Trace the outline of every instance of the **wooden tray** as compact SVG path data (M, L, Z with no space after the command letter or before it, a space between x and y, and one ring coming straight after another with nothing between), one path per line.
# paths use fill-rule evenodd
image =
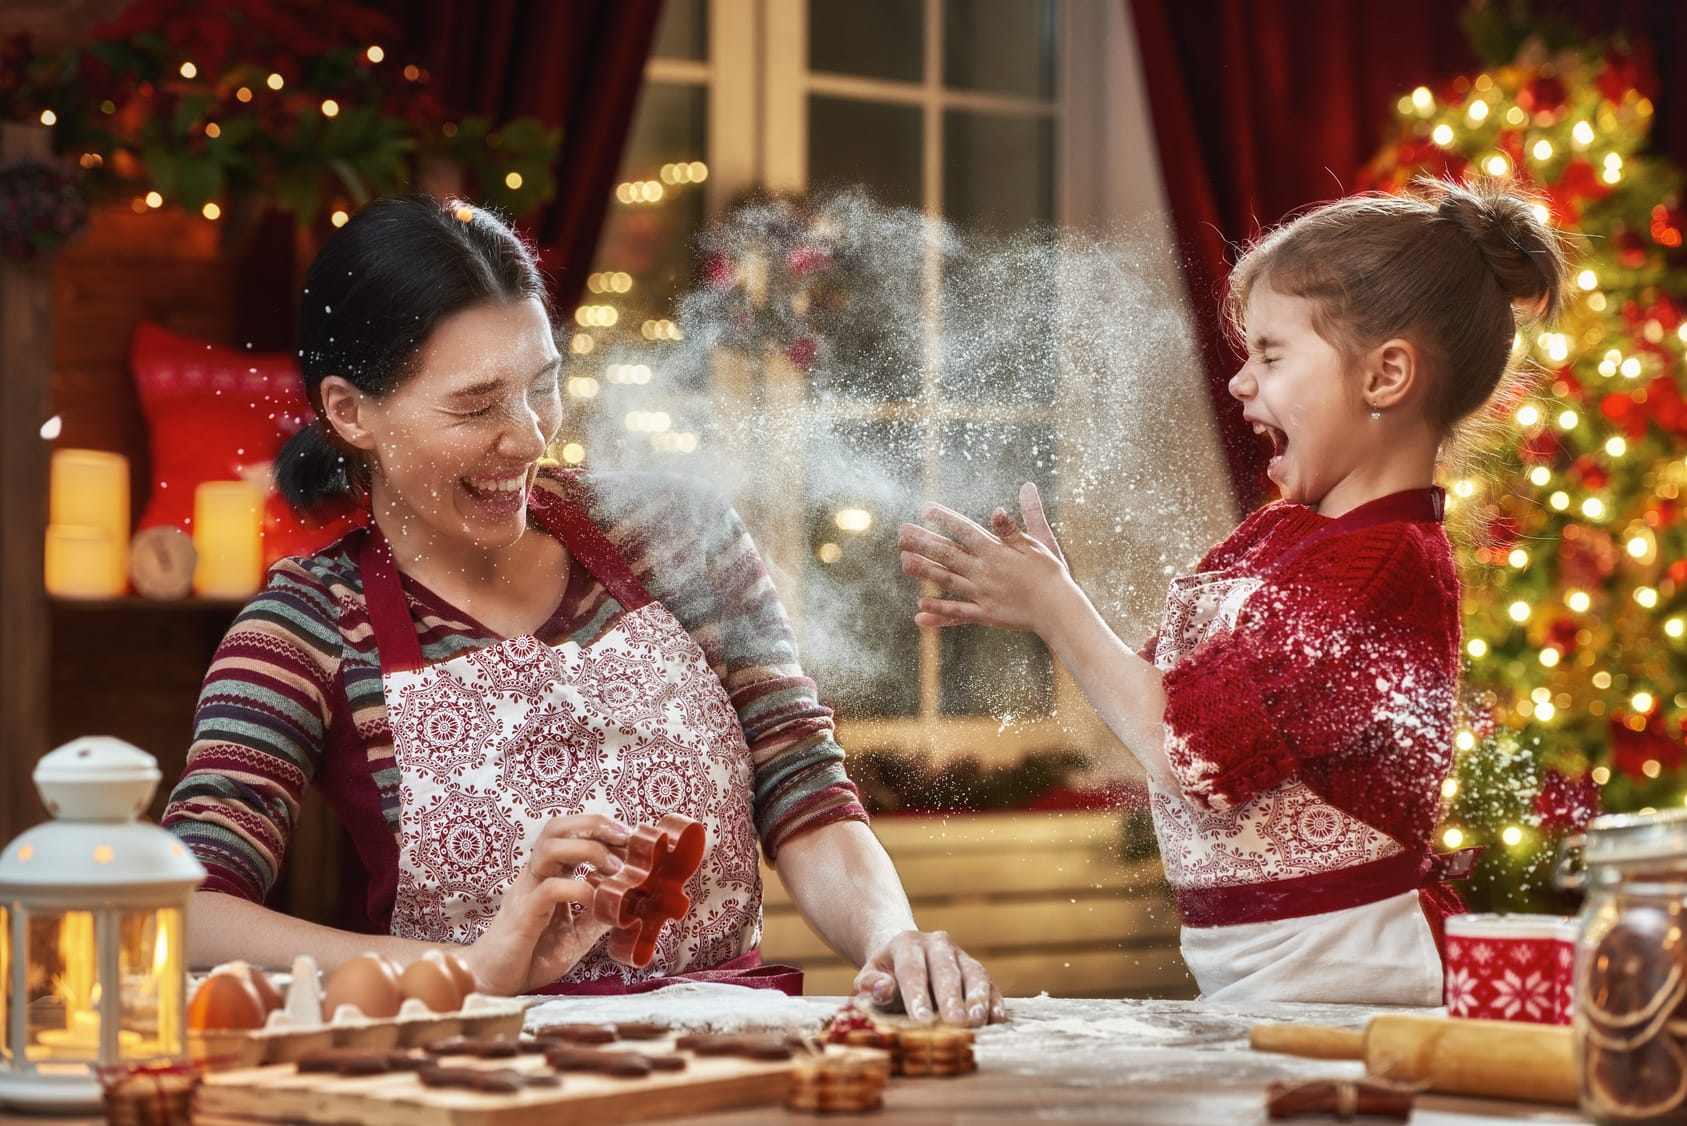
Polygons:
M630 1079L575 1072L562 1074L560 1087L530 1089L510 1096L424 1087L412 1072L353 1078L297 1071L291 1064L211 1073L205 1077L195 1096L193 1122L202 1126L250 1126L257 1123L344 1123L359 1126L553 1126L560 1122L614 1123L782 1102L788 1093L795 1060L764 1062L687 1054L687 1069ZM449 1065L550 1073L541 1056L525 1056L488 1061L450 1056ZM617 1049L670 1052L672 1039L615 1045Z

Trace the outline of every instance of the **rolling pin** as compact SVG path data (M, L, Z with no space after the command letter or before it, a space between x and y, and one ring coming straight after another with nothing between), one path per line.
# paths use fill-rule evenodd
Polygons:
M1363 1032L1318 1026L1286 1025L1256 1025L1249 1034L1252 1049L1323 1059L1360 1059L1372 1076L1398 1081L1425 1083L1430 1091L1574 1106L1579 1102L1578 1078L1569 1026L1398 1014L1375 1016Z

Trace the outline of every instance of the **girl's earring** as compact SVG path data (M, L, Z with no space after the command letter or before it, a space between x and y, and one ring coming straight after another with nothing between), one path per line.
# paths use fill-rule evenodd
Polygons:
M1370 417L1373 421L1381 419L1381 411L1373 405L1370 413Z

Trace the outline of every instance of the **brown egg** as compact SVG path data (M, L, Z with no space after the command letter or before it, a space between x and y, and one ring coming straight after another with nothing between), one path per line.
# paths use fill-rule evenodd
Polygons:
M264 972L256 967L248 966L247 971L248 981L255 994L259 999L266 1013L280 1009L283 1005L283 997Z
M381 1019L396 1016L402 1000L397 977L389 963L378 955L366 953L345 962L330 975L324 987L323 1012L331 1021L339 1006L347 1004L354 1005L368 1018Z
M439 961L425 957L412 962L400 976L399 984L404 997L418 999L434 1012L455 1012L462 1004L462 995L451 972Z
M477 983L474 973L460 956L451 953L447 953L442 956L447 969L451 974L460 992L465 998L469 993L477 991Z
M266 1011L249 982L236 971L211 973L201 984L190 1002L188 1014L188 1027L199 1030L235 1030L256 1029L264 1024Z

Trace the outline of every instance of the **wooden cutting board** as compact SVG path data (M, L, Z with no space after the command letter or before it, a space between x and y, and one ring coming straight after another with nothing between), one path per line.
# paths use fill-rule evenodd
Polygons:
M628 1079L578 1072L561 1074L561 1087L529 1089L511 1096L424 1087L412 1072L353 1078L300 1072L291 1064L210 1073L195 1095L193 1122L202 1126L250 1126L261 1123L343 1123L355 1126L554 1126L559 1122L613 1123L783 1102L789 1089L794 1061L763 1062L685 1054L689 1060L686 1070ZM523 1056L512 1059L480 1060L450 1057L448 1064L550 1073L540 1056ZM641 1042L637 1050L670 1052L671 1041Z

